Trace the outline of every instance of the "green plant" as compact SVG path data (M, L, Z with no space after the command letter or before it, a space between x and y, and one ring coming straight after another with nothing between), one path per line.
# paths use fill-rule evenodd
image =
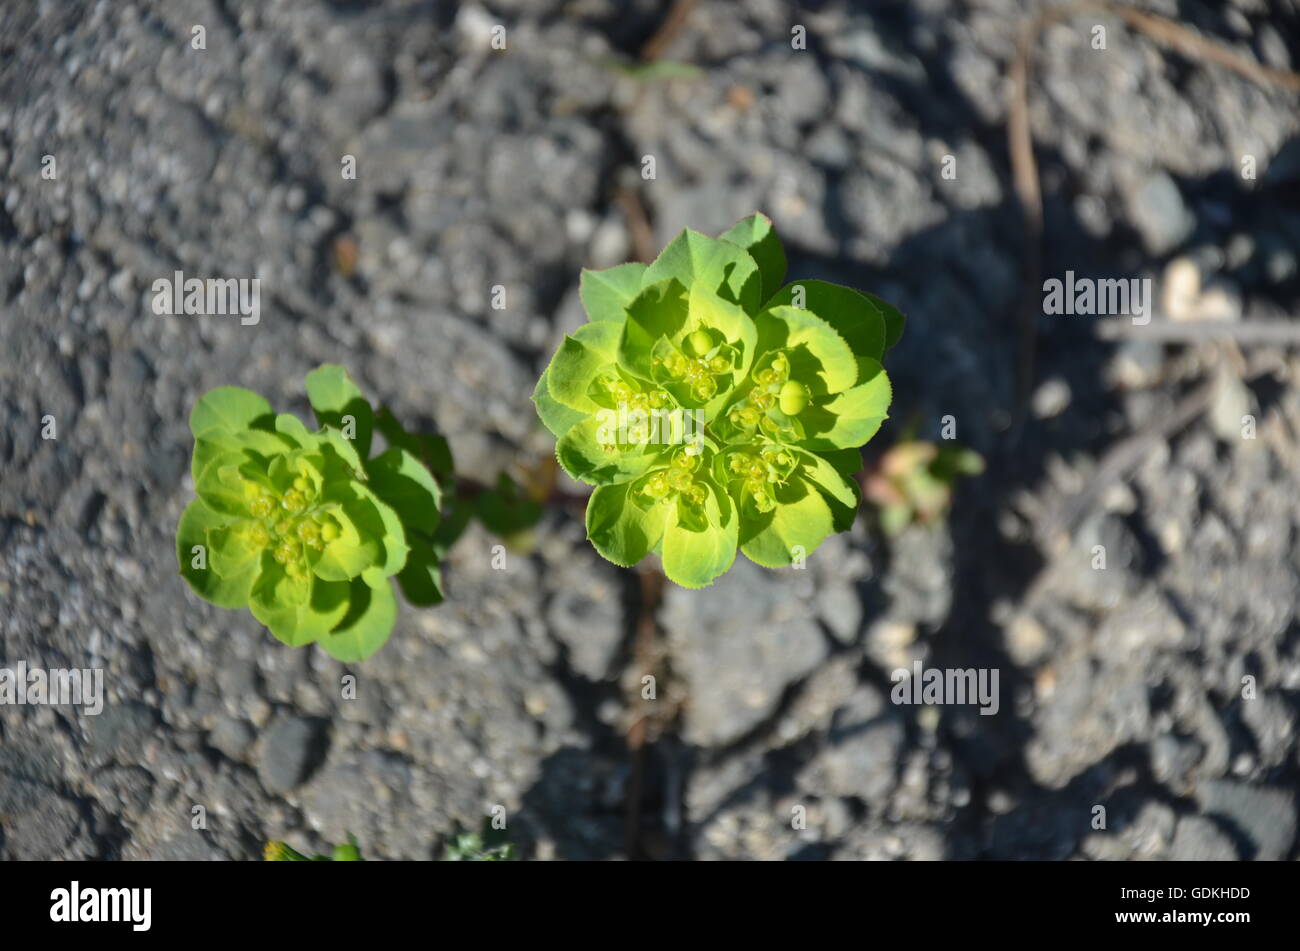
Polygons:
M363 861L355 837L349 834L349 843L336 845L329 856L322 855L308 856L299 853L282 841L267 841L263 855L265 861Z
M508 841L504 830L492 828L489 821L485 821L481 833L459 833L453 842L446 847L444 861L511 861L517 858L514 845Z
M460 833L446 848L443 861L510 861L518 858L514 846L508 841L504 830L492 828L490 822L485 820L482 833ZM348 835L348 843L335 846L329 856L322 855L306 856L281 841L268 841L263 852L265 861L363 861L355 836Z
M580 296L589 320L563 342L538 382L533 398L542 422L556 436L558 463L574 478L595 486L586 511L587 534L601 556L630 567L652 552L661 555L665 576L686 588L707 586L732 566L738 548L757 564L776 568L801 560L831 534L851 527L861 496L853 475L861 469L860 447L878 431L893 395L880 361L902 334L903 316L878 298L823 281L810 280L784 285L785 253L767 217L755 213L716 239L685 229L649 265L634 263L582 273Z
M324 365L306 376L306 390L320 428L311 432L295 415L275 414L264 397L241 387L223 386L204 394L191 411L190 425L195 441L191 470L197 496L184 511L177 528L177 556L181 574L199 597L224 608L245 607L281 641L293 647L318 642L330 655L345 662L361 660L376 651L388 637L397 615L393 578L411 603L423 607L442 601L439 562L452 535L439 532L444 492L438 481L450 482L452 463L449 447L442 437L405 432L385 407L375 412L341 366ZM387 449L371 458L371 443L376 430L387 441Z
M912 523L926 524L933 523L945 515L950 505L956 480L963 476L980 474L984 468L983 458L972 450L948 443L942 445L916 440L910 433L885 452L866 477L864 484L867 499L879 507L880 526L887 536L896 536Z

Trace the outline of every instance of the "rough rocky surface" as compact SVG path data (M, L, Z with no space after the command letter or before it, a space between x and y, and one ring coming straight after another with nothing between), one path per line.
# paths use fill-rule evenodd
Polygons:
M484 481L550 452L527 398L551 347L575 323L578 268L623 262L635 252L624 194L639 195L659 244L685 225L716 231L760 207L773 217L791 252L791 273L863 286L900 305L910 324L889 362L895 408L869 458L911 424L936 440L946 414L989 467L959 488L949 520L886 540L869 511L798 571L771 573L743 564L708 591L668 591L658 610L679 718L652 741L639 799L646 853L673 857L779 859L1098 858L1296 859L1300 669L1300 364L1293 349L1246 348L1245 376L1186 426L1154 435L1126 476L1084 497L1109 449L1167 416L1186 389L1226 364L1210 346L1099 338L1096 318L1039 317L1032 406L1020 406L1017 307L1025 240L1011 182L1003 85L1024 5L1007 0L883 4L702 1L664 55L699 67L695 76L639 80L611 64L635 57L664 14L650 1L341 4L310 0L0 5L0 666L102 667L107 695L99 717L61 706L0 706L0 858L256 859L267 837L319 851L353 833L372 858L427 858L499 806L528 858L620 858L631 774L624 695L639 604L635 579L593 553L572 510L547 513L532 548L493 568L491 536L472 528L445 568L449 603L433 611L403 610L390 644L362 666L279 645L249 616L200 603L176 576L172 532L190 495L188 409L211 386L240 383L305 416L302 376L321 361L341 362L400 418L447 432L464 475ZM1044 32L1029 104L1045 200L1044 274L1154 279L1158 302L1174 263L1195 268L1220 314L1236 321L1294 317L1300 297L1300 113L1293 96L1162 49L1110 17L1102 51L1083 16ZM1282 70L1300 64L1300 12L1289 2L1160 3L1151 6ZM261 320L155 316L150 285L178 269L190 276L261 277ZM890 674L913 665L998 670L1001 708L895 705ZM507 49L490 46L495 25L507 26Z

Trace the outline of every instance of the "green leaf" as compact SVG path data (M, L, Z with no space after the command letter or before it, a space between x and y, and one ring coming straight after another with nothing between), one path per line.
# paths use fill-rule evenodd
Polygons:
M895 307L872 293L864 295L878 308L882 315L886 326L884 347L886 351L893 348L900 340L904 329L905 319L901 312Z
M699 284L726 300L739 305L750 315L757 312L762 294L762 280L755 260L744 250L731 242L712 238L687 228L677 236L645 271L642 282L644 288L667 278L675 278L688 288Z
M220 454L236 454L255 455L264 459L292 448L292 441L279 434L261 429L250 429L235 433L221 428L207 429L196 438L191 463L191 476L197 485L199 476L210 461ZM262 420L270 425L272 417L268 415Z
M823 319L809 311L786 306L778 306L766 310L756 318L759 352L785 348L791 367L791 378L809 385L814 397L840 393L853 386L859 377L859 365L845 340Z
M564 435L572 426L586 418L587 413L564 406L550 395L548 380L548 372L544 371L539 379L532 396L539 417L546 428L558 438Z
M729 496L709 480L703 480L711 490L704 504L705 524L701 526L696 515L679 496L673 506L675 511L667 518L662 545L663 570L666 576L675 583L686 588L700 588L710 584L729 569L734 562L738 543L739 515Z
M376 529L382 530L382 520L374 509L363 498L343 504L327 507L326 511L338 525L339 536L325 545L321 551L307 549L307 561L313 572L325 581L349 581L377 563L381 556L381 539ZM354 519L354 513L359 513L359 518Z
M819 450L817 455L831 465L841 475L849 479L863 469L863 461L861 452L859 448L854 448L838 450L834 449Z
M363 460L369 456L374 424L373 412L369 403L343 367L335 364L325 364L310 372L305 381L308 396L319 425L333 427L341 431L352 431L358 454ZM352 427L345 426L344 416L352 417Z
M508 475L501 473L498 478L497 486L481 492L476 501L476 513L484 525L495 534L508 538L531 527L539 521L543 513L542 505L525 495Z
M686 287L674 277L647 285L627 307L627 320L622 324L617 353L618 362L631 373L648 380L653 378L653 355L655 346L661 338L675 339L681 336L687 325L689 313L689 299ZM552 391L555 396L555 384L552 380Z
M386 406L381 406L376 416L376 425L389 446L403 449L415 456L437 479L450 483L454 474L454 466L450 445L444 436L428 433L411 433L404 429Z
M403 524L396 511L382 500L366 486L359 483L352 483L352 489L362 504L347 506L348 514L355 520L363 537L373 537L381 540L384 551L384 559L380 567L384 576L390 576L400 571L404 565L408 551Z
M603 409L570 429L557 443L557 458L563 468L572 478L593 485L603 485L631 480L642 474L659 461L664 451L664 446L635 444L618 441L620 415L617 411Z
M275 431L290 439L299 447L305 449L315 449L319 444L317 437L309 431L299 418L291 414L282 413L275 415L274 424Z
M568 408L585 412L595 412L597 405L587 394L591 384L598 374L615 363L621 327L611 321L598 321L583 325L566 337L548 367L546 374L551 397Z
M261 569L250 595L249 606L255 618L269 629L277 639L289 646L303 646L325 635L347 615L349 608L349 583L328 581L308 576L302 583L290 578L268 551L262 557Z
M455 496L449 496L444 508L442 519L437 531L429 541L436 557L441 561L459 538L475 514L476 506L472 500Z
M784 250L769 218L758 211L742 220L720 236L721 240L733 243L745 250L756 262L760 271L762 292L759 300L765 301L772 296L780 286L787 270L787 261Z
M783 486L778 486L775 493L776 506L762 517L748 515L741 521L740 548L748 558L761 565L774 568L789 565L798 558L806 558L834 529L832 511L821 494L800 480L795 480Z
M350 609L338 626L319 640L320 646L335 659L345 663L357 662L370 656L384 644L390 635L396 619L397 604L391 584L379 569L369 569L363 576L351 582Z
M758 337L755 322L739 307L696 285L690 289L689 300L690 318L686 327L688 331L703 325L720 331L731 345L740 347L742 359L735 372L740 379L747 373L757 351Z
M582 269L580 279L579 296L589 320L622 323L626 316L626 307L640 292L646 265L638 262L632 262L601 270Z
M241 387L233 386L223 386L209 391L197 401L190 414L190 430L196 438L210 430L221 429L234 434L250 428L268 428L273 414L270 404L259 394Z
M827 455L835 455L838 459L833 461L815 453L802 451L797 454L801 464L800 475L802 479L820 491L831 511L836 532L846 531L853 526L861 500L861 492L857 482L844 473L840 467L854 464L846 458L851 455L856 458L856 465L861 468L861 455L857 449L849 450L833 450Z
M232 578L243 574L255 566L263 547L252 538L257 523L251 520L240 520L221 527L210 529L207 534L209 544L208 565L223 577Z
M232 520L213 511L200 498L189 502L179 521L176 536L177 561L180 573L193 590L203 599L219 607L238 608L247 605L258 566L256 562L247 565L243 571L229 576L219 574L213 564L213 551L208 535L229 526ZM193 550L195 546L202 546L201 569L194 566L197 553Z
M823 405L811 407L801 415L807 437L802 444L806 449L819 450L857 447L866 443L877 431L888 415L887 410L892 398L892 390L887 376L879 364L873 362L874 368L867 381L841 394Z
M637 62L625 63L611 57L606 62L611 68L633 80L644 82L681 78L686 79L698 77L703 74L703 70L695 65L677 61L659 60L648 62Z
M807 280L791 283L783 288L767 303L767 307L790 306L799 309L796 303L802 288L803 309L810 311L827 322L847 342L855 357L881 360L886 347L887 325L886 318L874 300L850 288L819 280Z
M387 450L369 462L369 486L379 497L396 511L405 526L429 534L436 530L440 518L441 493L438 485L428 470L408 451L395 447Z
M653 504L647 509L642 509L628 498L628 493L634 490L631 482L599 487L592 493L586 509L586 525L588 537L600 555L618 566L630 567L656 549L662 540L668 513L672 506L664 502Z
M239 469L247 460L246 456L236 453L226 453L211 458L195 482L196 492L209 508L222 515L244 517L248 515L248 498L245 494Z
M437 605L443 601L442 583L438 559L429 541L420 535L408 534L410 550L406 564L398 574L397 579L404 595L411 604L420 607Z

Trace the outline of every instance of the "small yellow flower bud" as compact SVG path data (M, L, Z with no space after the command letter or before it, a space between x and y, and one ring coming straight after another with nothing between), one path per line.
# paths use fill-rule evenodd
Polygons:
M787 415L793 416L803 411L809 403L809 394L807 388L795 380L788 380L782 385L779 396L779 404L781 411Z
M694 483L690 473L679 468L672 468L669 473L668 478L668 482L674 490L681 491L685 491Z
M697 329L689 335L688 342L691 351L697 356L704 356L713 346L713 342L709 333L703 329Z
M681 449L674 457L671 464L674 468L678 468L688 472L692 472L698 467L700 460L699 455L692 455Z
M692 394L697 400L706 401L712 398L717 393L717 385L711 378L707 378L695 384L692 388Z

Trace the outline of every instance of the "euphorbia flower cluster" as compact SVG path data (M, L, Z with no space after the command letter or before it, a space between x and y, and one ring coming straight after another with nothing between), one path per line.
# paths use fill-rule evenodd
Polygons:
M737 547L758 564L776 568L803 559L830 534L851 526L861 496L852 476L862 467L858 448L873 436L885 418L892 392L880 361L902 333L902 314L877 298L822 280L783 285L786 257L767 217L755 213L716 239L684 230L651 265L631 263L600 271L584 271L580 291L589 322L566 338L539 381L533 397L543 423L557 438L557 459L570 475L595 487L586 513L588 536L602 556L625 567L658 552L667 577L687 588L710 584L733 564Z
M220 387L202 396L189 417L195 444L191 471L197 495L182 515L177 532L177 555L181 574L200 597L224 608L246 607L276 638L293 647L315 642L338 659L351 662L368 656L386 641L396 618L396 602L390 578L396 577L409 601L425 606L442 600L433 534L439 523L441 492L429 468L446 456L445 442L406 434L384 411L378 419L341 367L325 365L307 376L307 391L321 428L311 432L295 415L275 414L262 396L240 387ZM389 449L367 460L375 423L388 439Z

